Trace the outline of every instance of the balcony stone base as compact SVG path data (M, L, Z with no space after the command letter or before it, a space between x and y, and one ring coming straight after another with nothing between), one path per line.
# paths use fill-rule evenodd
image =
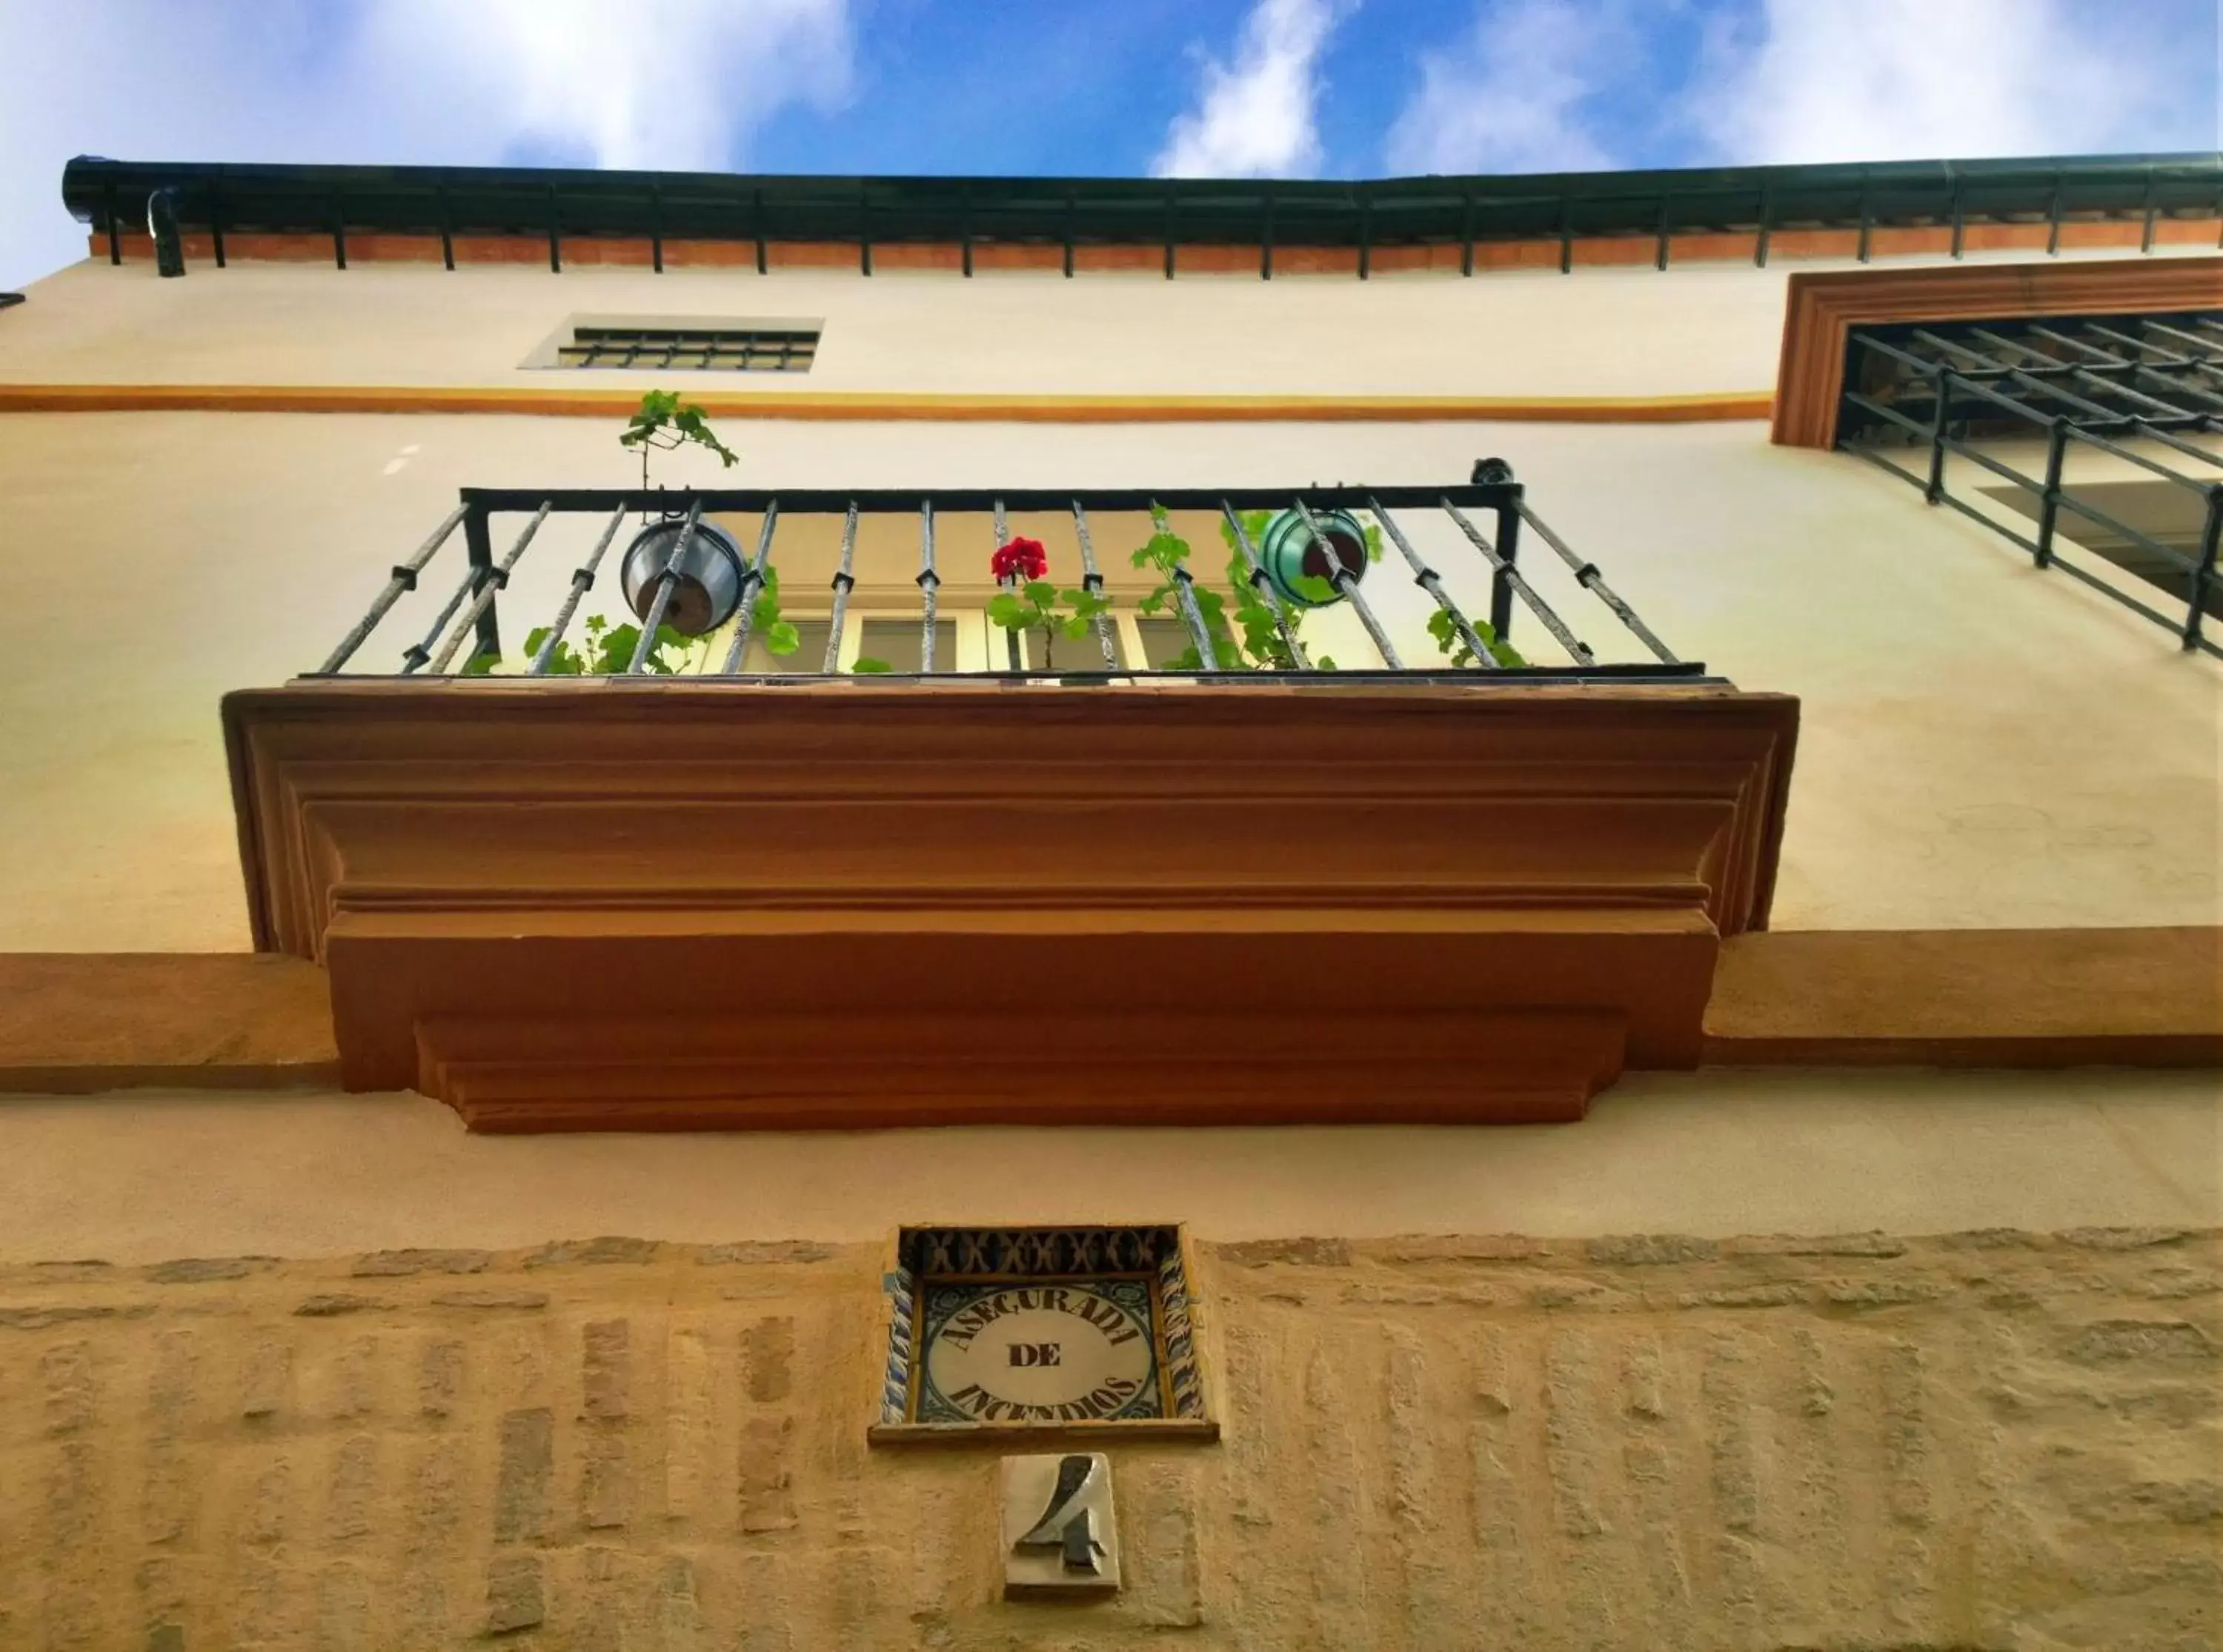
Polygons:
M1715 688L1212 685L1086 688L874 683L511 682L300 684L230 696L225 710L257 943L327 967L343 1081L352 1090L414 1087L450 1102L475 1129L854 1127L973 1122L1528 1121L1576 1119L1625 1066L1694 1066L1721 938L1762 925L1774 868L1798 708L1790 699Z

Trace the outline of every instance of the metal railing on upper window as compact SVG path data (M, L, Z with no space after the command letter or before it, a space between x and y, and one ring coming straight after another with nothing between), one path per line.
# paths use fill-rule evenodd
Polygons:
M1462 486L1284 488L639 491L472 488L390 579L313 675L676 675L795 682L801 673L903 682L949 672L954 632L939 591L954 554L988 601L1030 600L1029 581L1047 576L1061 628L1042 633L1042 650L1061 638L1086 663L1036 669L1034 632L1017 626L988 646L988 676L1102 683L1171 677L1217 682L1316 676L1531 682L1713 682L1700 663L1678 658L1591 564L1537 516L1502 463L1486 460ZM593 544L526 638L523 650L505 652L500 602L551 517L588 518ZM1548 549L1555 579L1603 606L1636 662L1602 659L1522 570L1522 547L1532 541ZM444 547L460 537L464 554L436 612L407 619L407 640L367 673L360 663L391 612L427 577ZM1395 559L1425 594L1429 660L1377 612L1365 582L1370 565ZM1161 637L1124 646L1112 620L1100 556L1110 553L1127 585L1157 584L1136 606L1156 623L1178 625L1187 647L1168 659ZM883 575L894 555L905 558L901 587L916 588L909 620L891 619L884 576L868 620L853 626L861 530L869 524ZM628 614L622 626L579 614L583 599L614 563ZM1343 634L1371 654L1331 660L1304 622L1329 607L1347 612ZM1464 608L1421 548L1431 541L1472 561L1452 572L1483 600ZM858 660L854 636L900 629L899 659ZM1225 583L1200 560L1183 534L1212 533L1228 548ZM805 576L824 594L822 611L781 619ZM992 550L1030 546L1022 567L988 583ZM1521 610L1548 640L1533 660L1514 631ZM774 632L793 664L768 669L765 643ZM782 592L779 550L796 539L790 582ZM1114 534L1146 538L1134 554Z
M2223 532L2223 313L2178 313L1902 324L1855 328L1849 335L1838 443L1922 489L1927 499L1968 515L2028 551L2039 568L2056 568L2178 634L2183 648L2223 656L2205 629L2223 613L2217 549ZM1955 493L1949 464L1957 459L2004 484ZM1926 463L1917 471L1890 455L1926 449ZM2028 445L2029 468L2018 467L2018 438ZM2088 567L2063 550L2091 555ZM2166 598L2177 613L2153 606Z
M571 342L557 347L557 360L564 367L726 371L807 372L813 363L821 335L816 329L624 327L581 324L573 329Z

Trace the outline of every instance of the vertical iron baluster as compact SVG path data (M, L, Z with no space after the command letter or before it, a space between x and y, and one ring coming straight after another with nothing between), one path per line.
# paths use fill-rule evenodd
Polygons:
M1663 190L1660 203L1657 232L1656 269L1665 272L1669 267L1671 253L1672 196Z
M923 631L921 653L921 675L931 675L935 669L937 594L940 579L935 568L934 511L931 497L921 500L921 570L916 581L922 590Z
M1772 179L1762 185L1760 217L1756 237L1754 262L1756 267L1766 267L1768 259L1773 214L1773 185Z
M1544 522L1523 501L1517 507L1518 514L1567 565L1581 585L1596 595L1615 615L1662 663L1677 663L1675 654L1647 626L1628 603L1612 590L1596 565L1582 559Z
M2053 561L2052 546L2056 528L2069 424L2064 419L2056 418L2049 421L2049 449L2036 538L2035 563L2042 570Z
M660 629L677 581L680 566L693 541L702 508L699 497L691 503L666 562L656 577L656 589L648 614L642 619L634 651L625 670L627 675L641 674L654 647L656 632Z
M1261 237L1261 279L1269 281L1272 277L1275 197L1269 189L1263 193Z
M2149 165L2146 173L2140 250L2142 254L2151 254L2155 242L2157 211L2157 175L2155 168Z
M1471 189L1463 192L1462 200L1461 256L1460 274L1470 279L1474 269L1475 229L1475 200Z
M627 512L622 504L615 510L605 525L587 562L574 571L570 590L531 665L528 675L545 675L584 592L592 587L599 564Z
M2047 252L2049 255L2056 255L2060 249L2062 225L2064 181L2062 175L2056 172L2049 206L2049 233Z
M2202 531L2201 557L2191 578L2188 616L2182 638L2182 648L2188 651L2201 647L2206 602L2216 579L2220 539L2223 541L2223 486L2210 486L2207 495L2207 506Z
M387 584L375 600L362 619L353 627L318 669L318 675L337 673L403 594L415 590L419 575L466 517L470 506L460 503L406 562L392 568Z
M497 592L506 587L509 573L526 550L552 508L552 501L544 500L504 558L485 581L469 608L460 617L438 656L431 662L431 669L436 675L445 673L466 632L473 629L494 602ZM483 648L475 651L474 658L488 651Z
M1193 581L1182 562L1177 560L1171 570L1175 590L1177 606L1192 634L1199 656L1200 670L1208 671L1221 669L1216 648L1193 589ZM1154 503L1149 509L1156 532L1171 536L1170 523L1162 507Z
M1281 600L1273 587L1241 518L1227 499L1221 499L1223 516L1232 531L1237 544L1250 568L1250 580L1271 612L1294 669L1301 671L1313 669Z
M661 188L652 186L651 193L652 272L661 274L664 268L664 204Z
M447 185L444 181L437 190L444 269L452 272L456 267L453 240L452 206Z
M1873 219L1872 177L1864 172L1860 202L1860 214L1856 261L1864 264L1870 261Z
M1078 544L1083 569L1083 589L1093 594L1101 595L1104 581L1094 559L1092 539L1085 509L1077 499L1072 505ZM1107 669L1118 669L1118 657L1110 620L1101 612L1093 616L1093 624Z
M1546 602L1532 588L1511 561L1502 556L1446 495L1439 501L1442 507L1493 569L1509 594L1517 594L1578 664L1595 664L1595 656L1586 644L1577 639ZM1502 638L1508 627L1496 625L1495 615L1492 623Z
M224 237L222 207L222 184L220 175L212 175L209 185L208 203L213 259L217 268L227 268L227 252Z
M1345 568L1303 499L1298 496L1294 504L1313 543L1320 548L1332 584L1351 602L1386 666L1392 669L1404 669L1393 644L1359 590L1357 577Z
M344 271L347 267L347 254L343 197L340 190L336 186L331 194L332 230L337 269Z
M724 675L734 675L741 663L753 627L757 597L766 584L765 571L768 565L778 514L778 499L767 500L754 559L742 573L735 630L722 669Z
M826 675L838 673L839 656L843 638L847 607L854 582L852 571L860 510L853 499L848 505L844 524L840 562L832 581L833 594L828 638L822 669Z
M488 512L484 506L474 504L466 506L463 516L468 564L463 575L422 638L404 650L402 675L412 675L426 664L451 619L467 599L475 594L492 567L488 541Z
M1933 412L1929 475L1924 493L1926 501L1933 506L1943 499L1945 490L1946 443L1954 374L1940 363L1933 377L1936 402Z
M1357 274L1362 280L1370 279L1373 242L1373 196L1361 185L1359 245Z
M1502 566L1494 575L1492 585L1492 625L1500 638L1509 644L1513 623L1513 582L1517 575L1522 522L1511 503L1501 502L1496 508L1496 546ZM1509 468L1506 468L1506 478L1510 480Z
M768 273L768 240L765 218L765 192L759 187L753 191L752 196L752 226L753 230L757 273L762 275Z
M560 210L557 189L551 184L548 189L548 242L551 273L561 273L560 226Z
M1020 635L1016 628L1007 628L1005 631L1007 659L1010 670L1017 672L1026 669L1022 656ZM1003 501L999 499L993 503L992 531L997 550L1000 550L1008 542L1007 519ZM1014 576L1007 575L998 582L1004 593L1012 593L1016 581Z
M1964 256L1966 220L1965 198L1965 179L1955 173L1953 182L1951 199L1951 224L1950 256L1957 261Z
M1377 500L1370 496L1366 506L1414 571L1416 582L1450 618L1458 634L1474 656L1479 668L1495 669L1499 665L1490 647L1480 638L1464 615L1443 588L1439 577L1421 558Z
M122 262L117 185L110 179L104 185L104 208L110 264L119 267Z

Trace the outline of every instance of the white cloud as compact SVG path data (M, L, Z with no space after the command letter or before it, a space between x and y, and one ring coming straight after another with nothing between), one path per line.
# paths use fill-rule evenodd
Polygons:
M741 162L752 135L786 107L836 107L850 94L852 0L0 0L0 285L16 285L84 255L84 232L58 204L62 165L79 152L141 160L490 165L527 154L612 167L719 169Z
M1317 64L1326 41L1347 8L1337 0L1257 0L1244 23L1232 66L1207 58L1197 108L1175 118L1151 170L1156 176L1188 177L1287 176L1317 170L1322 159L1314 113L1321 84Z
M2206 147L2217 142L2217 21L2212 8L2132 0L1765 0L1757 38L1729 42L1720 84L1697 88L1691 116L1726 159L1740 162L1802 162L2101 153Z
M1617 164L1588 126L1584 102L1596 93L1617 64L1618 0L1513 0L1512 3L1479 5L1468 33L1453 47L1421 54L1420 85L1397 117L1386 139L1385 158L1393 173L1524 173L1598 169Z

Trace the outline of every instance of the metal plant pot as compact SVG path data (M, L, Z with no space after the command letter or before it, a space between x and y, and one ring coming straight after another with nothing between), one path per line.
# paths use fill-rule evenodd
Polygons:
M738 606L744 572L743 557L733 537L714 524L699 521L677 568L676 583L663 621L682 635L692 637L711 631L732 618ZM670 564L684 519L668 518L643 528L631 542L622 562L621 579L625 598L637 617L645 623L656 598L658 576Z
M1326 598L1301 594L1295 582L1300 576L1332 581L1337 566L1355 578L1363 577L1368 561L1363 528L1353 516L1343 511L1314 511L1312 515L1320 531L1317 538L1295 510L1280 512L1268 524L1256 548L1269 582L1283 603L1303 608L1326 607L1343 600L1339 588Z

